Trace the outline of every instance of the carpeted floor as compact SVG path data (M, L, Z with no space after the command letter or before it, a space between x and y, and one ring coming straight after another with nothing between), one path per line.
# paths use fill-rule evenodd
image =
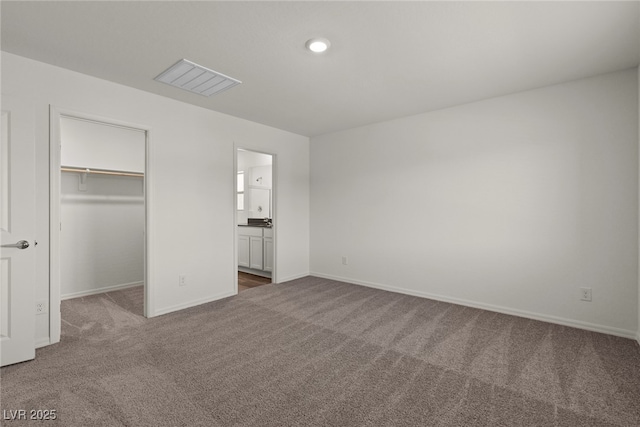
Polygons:
M141 288L63 302L63 336L60 344L39 349L35 360L1 369L1 409L57 409L58 421L33 423L39 425L92 426L579 426L640 426L640 348L634 341L586 331L312 277L281 284L262 285L231 298L147 320L131 309L141 306ZM24 423L4 421L6 426Z

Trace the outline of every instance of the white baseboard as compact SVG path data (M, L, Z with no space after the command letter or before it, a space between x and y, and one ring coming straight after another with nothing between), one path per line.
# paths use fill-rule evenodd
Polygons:
M50 340L47 336L46 338L41 338L35 342L35 347L36 349L41 348L47 346L51 344Z
M636 335L636 332L629 330L616 328L554 316L488 304L419 291L391 286L370 282L357 280L315 272L311 272L310 275L318 277L389 291L409 295L431 299L491 311L562 325L626 338L635 339L640 343L640 330Z
M273 273L262 270L257 270L244 267L238 266L238 271L240 272L244 272L244 273L256 275L262 277L271 278Z
M152 314L147 317L154 317L193 307L225 298L236 295L236 292L232 291L230 292L228 291L226 292L209 297L190 301L185 303L178 304L173 306L167 307L157 310Z
M83 291L69 293L61 295L61 300L65 300L75 298L87 296L108 292L113 291L120 290L143 285L145 282L132 282L134 283L121 284Z
M280 277L278 283L284 283L289 281L296 280L302 278L307 277L311 274L307 273L304 273L300 274L281 278Z
M196 306L215 301L229 297L237 295L237 293L233 291L228 291L210 297L194 300L184 303L156 310L153 314L149 314L148 317L152 317L159 316L173 312ZM281 283L309 276L309 272L297 275L291 276L282 279L278 282Z
M638 344L640 345L640 327L639 325L639 330L636 335L636 337L635 337Z

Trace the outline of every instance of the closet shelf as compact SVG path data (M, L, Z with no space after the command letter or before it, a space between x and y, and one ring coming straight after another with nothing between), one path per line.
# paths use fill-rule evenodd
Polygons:
M116 170L100 169L95 169L74 167L62 166L61 169L62 172L69 172L91 174L97 174L110 175L121 176L140 177L144 177L144 173L137 172Z

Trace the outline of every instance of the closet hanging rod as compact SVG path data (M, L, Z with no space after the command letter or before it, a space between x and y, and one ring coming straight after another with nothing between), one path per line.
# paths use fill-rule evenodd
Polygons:
M112 175L119 176L144 177L144 173L136 172L115 170L99 169L82 168L76 167L72 167L62 166L60 171L64 172L87 173L95 174Z

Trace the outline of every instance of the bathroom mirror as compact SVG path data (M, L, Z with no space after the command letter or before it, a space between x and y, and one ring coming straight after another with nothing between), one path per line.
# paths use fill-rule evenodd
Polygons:
M249 207L249 218L271 218L271 189L254 188L250 188Z

